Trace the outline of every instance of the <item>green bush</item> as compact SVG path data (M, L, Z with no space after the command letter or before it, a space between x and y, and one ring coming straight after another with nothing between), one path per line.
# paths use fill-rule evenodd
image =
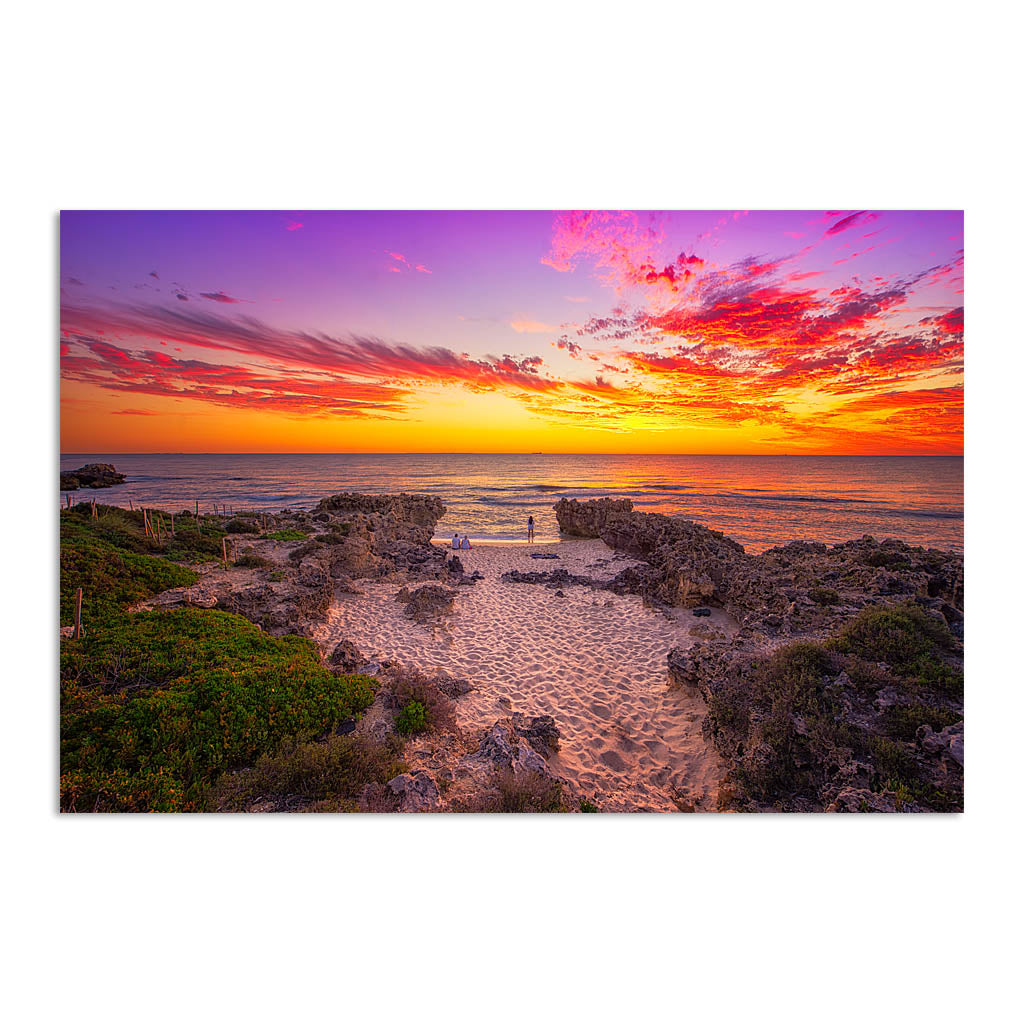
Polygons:
M404 707L396 718L395 728L400 735L410 735L424 732L427 728L427 718L426 709L420 701L411 701Z
M870 748L874 766L881 779L913 780L916 776L916 769L913 753L902 743L881 737L871 737Z
M269 560L250 551L247 551L236 557L233 563L234 566L244 568L268 568L274 564Z
M835 589L815 587L809 590L808 595L813 602L822 605L833 605L838 604L840 598L838 593Z
M189 609L124 616L115 626L81 640L61 644L61 807L68 810L202 810L206 786L224 769L249 763L290 736L319 734L368 707L373 699L373 680L364 676L335 676L322 666L312 641L296 636L271 638L242 617L208 610Z
M938 731L963 719L962 711L936 707L920 703L908 705L896 705L887 709L882 716L883 727L889 735L899 740L912 741L916 736L917 728L927 723L933 730Z
M914 603L905 604L884 607L874 606L863 609L851 622L844 626L832 644L835 650L875 662L885 662L902 674L911 669L921 657L929 654L935 649L952 649L953 637L944 623L926 613Z
M117 616L128 606L167 589L194 584L198 578L194 572L163 559L118 548L109 542L93 536L72 532L71 536L61 538L60 557L60 621L63 626L73 623L77 589L83 589L82 621L91 629Z
M422 708L424 728L433 731L454 727L455 721L454 702L440 690L433 679L414 669L396 668L390 673L387 685L389 705L402 713L412 705Z
M284 542L293 541L304 540L308 535L305 531L289 528L285 528L266 534L267 539Z
M220 556L223 531L211 522L204 521L201 535L194 517L174 517L175 536L164 534L162 542L145 534L142 511L130 511L112 506L98 506L98 517L94 519L85 511L89 506L78 505L61 513L61 546L73 541L85 539L105 541L121 551L139 554L158 554L174 561L207 561ZM165 527L170 528L171 513L157 511L162 517Z
M252 768L223 774L214 786L209 801L211 808L222 811L242 811L261 798L297 797L304 801L329 802L331 810L357 810L359 797L366 785L381 785L405 771L406 767L400 759L402 743L394 737L380 743L355 733L343 736L333 735L324 742L288 738L272 753L261 756ZM328 809L322 806L309 809Z
M235 534L258 533L260 528L259 524L256 520L243 518L232 518L225 523L224 530L230 534Z

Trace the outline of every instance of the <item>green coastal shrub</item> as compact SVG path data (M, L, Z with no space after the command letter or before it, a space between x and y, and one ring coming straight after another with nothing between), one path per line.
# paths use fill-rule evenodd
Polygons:
M77 589L83 589L82 620L89 629L118 616L128 606L167 589L194 584L198 578L194 572L164 559L117 548L109 542L86 534L76 533L66 538L62 535L60 553L60 624L65 625L73 624Z
M953 636L943 622L927 614L915 604L905 603L893 606L865 608L850 622L842 628L831 645L835 650L875 662L885 662L901 674L914 667L918 660L936 650L949 650L953 645Z
M67 543L85 538L104 541L122 551L143 554L161 555L173 561L184 562L208 561L220 556L223 530L202 518L201 534L194 517L174 516L174 537L167 532L160 541L146 534L141 511L131 511L112 506L97 506L98 515L95 519L87 512L88 506L83 504L61 512L60 520L62 548ZM165 528L169 531L171 517L169 512L156 510L161 517Z
M291 528L285 528L267 534L266 537L271 540L286 542L304 540L308 535L305 531Z
M250 550L242 553L233 562L234 566L244 568L270 568L274 563Z
M923 760L915 742L918 728L926 723L937 731L962 720L963 675L956 663L958 645L943 622L912 603L865 608L824 643L795 642L748 666L735 678L725 678L708 699L709 721L735 761L727 779L734 803L741 807L745 802L791 809L812 809L832 783L837 768L856 760L870 766L872 789L889 792L899 807L949 811L963 808L962 779L953 771L945 782L933 775L933 767ZM875 702L881 689L894 691L894 700L881 712ZM858 707L851 717L850 700ZM840 682L844 672L850 683Z
M206 788L222 770L251 763L290 736L322 734L338 722L361 712L372 703L374 680L364 676L335 676L322 665L312 641L296 636L270 637L242 617L209 610L188 609L125 616L114 626L74 642L64 641L61 654L61 807L66 810L203 810Z
M427 720L426 709L420 701L411 701L402 709L396 718L395 725L396 731L401 735L410 735L424 732L427 728Z
M407 769L401 760L402 742L393 737L381 742L354 733L342 736L333 735L325 741L286 739L273 753L262 755L253 767L223 774L214 786L209 799L210 808L221 811L243 811L258 799L296 798L310 810L355 811L364 788L369 785L382 785Z

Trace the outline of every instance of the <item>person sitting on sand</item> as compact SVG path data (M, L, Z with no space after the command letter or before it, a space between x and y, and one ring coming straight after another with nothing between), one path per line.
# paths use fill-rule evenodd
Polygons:
M528 542L534 542L534 520L532 515L529 515L527 524Z
M460 549L468 549L472 547L469 540L468 535L464 535L461 541Z
M452 539L451 546L453 550L459 549L460 545L458 533L454 534Z

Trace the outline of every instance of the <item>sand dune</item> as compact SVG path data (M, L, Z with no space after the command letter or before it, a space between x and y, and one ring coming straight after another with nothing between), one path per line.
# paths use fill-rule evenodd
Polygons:
M710 619L696 619L686 610L658 611L644 606L641 598L567 586L562 597L541 585L502 583L499 575L514 568L524 571L564 568L573 573L607 579L631 563L599 541L575 541L556 544L481 546L459 554L468 572L479 570L486 578L475 585L457 588L456 613L440 626L418 626L403 615L403 605L393 599L400 585L359 581L363 596L341 595L317 637L326 647L344 638L354 640L367 656L396 659L424 670L440 669L468 678L477 689L458 701L458 723L467 730L484 726L509 710L552 715L562 733L562 750L550 760L553 770L571 779L605 811L711 809L723 768L717 755L700 734L703 705L694 697L668 687L666 656L672 647L688 644L708 629L730 632L734 625L717 609ZM531 552L554 552L560 560L530 559Z

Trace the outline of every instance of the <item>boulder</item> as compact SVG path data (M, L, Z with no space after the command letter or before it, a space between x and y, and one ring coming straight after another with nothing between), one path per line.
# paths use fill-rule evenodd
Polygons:
M366 664L366 660L359 648L351 640L342 640L335 647L328 660L329 664L343 673L354 673Z
M436 783L425 770L416 770L398 776L387 783L387 789L399 799L398 810L405 812L423 812L437 809L440 801L440 793Z
M109 487L125 483L125 475L117 471L112 464L87 464L76 470L60 473L60 490L76 490L80 488L89 488L96 489Z
M515 731L531 745L542 756L547 757L559 750L560 742L560 731L555 724L553 717L549 715L536 716L528 719L521 713L517 712L512 715L512 721Z
M436 620L445 615L451 614L454 610L455 591L437 584L427 584L409 592L404 614L420 623Z

